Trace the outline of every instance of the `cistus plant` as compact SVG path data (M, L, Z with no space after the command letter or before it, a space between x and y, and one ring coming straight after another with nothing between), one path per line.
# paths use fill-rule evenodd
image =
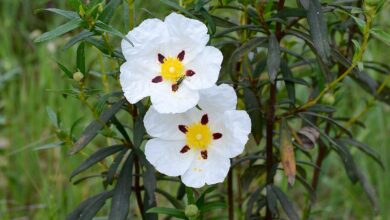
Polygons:
M346 174L353 183L360 184L372 205L373 213L378 212L378 202L373 188L351 153L351 148L355 148L373 159L382 168L380 156L370 147L354 138L355 127L363 126L359 119L377 100L390 104L388 69L387 64L366 60L363 55L372 36L388 44L390 36L373 24L385 1L329 1L309 0L286 1L258 0L158 0L151 1L123 0L68 0L69 9L47 8L42 10L67 18L67 22L41 35L35 42L43 42L65 35L69 37L63 49L75 51L74 65L64 65L60 60L57 65L69 82L71 89L61 91L63 96L78 99L87 108L94 119L81 134L77 134L75 127L81 121L77 120L69 130L63 127L53 111L48 111L56 126L56 132L62 146L67 147L71 155L84 152L86 147L95 149L70 175L70 180L77 184L99 176L104 190L96 195L90 195L69 214L67 219L91 219L96 216L105 216L111 220L134 219L158 219L160 215L178 219L315 219L312 209L316 204L316 193L328 186L318 184L327 173L321 173L322 166L331 153L338 155ZM339 106L349 105L343 94L349 92L346 83L351 81L367 92L368 106L358 115L340 115Z

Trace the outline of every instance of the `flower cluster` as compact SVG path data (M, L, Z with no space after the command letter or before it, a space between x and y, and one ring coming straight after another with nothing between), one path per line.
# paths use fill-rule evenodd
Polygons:
M222 183L230 168L230 159L242 153L250 132L251 124L248 114L244 111L236 110L237 97L233 88L224 84L216 86L223 57L221 53L217 48L206 45L209 40L206 25L196 20L187 18L176 13L172 13L162 21L158 19L147 19L136 28L128 33L127 37L133 45L124 40L122 44L123 53L127 61L121 66L120 80L125 96L130 103L135 103L146 97L150 96L152 104L145 116L144 123L147 133L153 138L146 143L145 150L146 159L160 172L170 176L181 176L182 182L191 187L201 187L206 184Z

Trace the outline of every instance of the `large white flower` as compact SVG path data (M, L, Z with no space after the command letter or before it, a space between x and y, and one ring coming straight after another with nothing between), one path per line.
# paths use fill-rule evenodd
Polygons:
M148 19L144 21L137 27L128 33L126 37L132 42L134 46L124 39L122 42L122 51L127 61L121 67L120 81L125 96L130 103L135 103L145 97L150 96L152 104L157 111L161 113L182 113L193 107L198 103L200 90L212 87L217 81L223 57L221 52L217 48L210 46L206 46L209 39L208 30L206 26L198 20L190 19L176 13L172 13L162 21L158 19Z
M227 85L222 85L203 90L200 93L199 108L195 107L184 113L172 114L161 114L156 111L153 106L147 112L144 119L144 123L147 133L154 138L146 142L145 151L146 157L151 164L153 164L158 171L169 176L180 176L185 185L196 188L204 186L206 184L212 184L223 182L230 168L230 159L242 153L250 132L251 126L251 122L248 114L244 111L236 110L237 97L233 88Z

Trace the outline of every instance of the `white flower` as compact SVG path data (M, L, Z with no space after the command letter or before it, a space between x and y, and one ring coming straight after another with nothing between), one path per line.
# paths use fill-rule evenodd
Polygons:
M206 46L209 39L208 30L206 26L198 20L190 19L176 13L172 13L162 21L158 19L148 19L144 21L137 27L128 33L127 38L135 45L133 46L126 40L122 40L122 51L127 61L121 67L120 81L126 98L131 103L135 103L145 97L150 96L155 109L161 113L182 113L193 107L198 103L200 90L212 87L217 81L223 57L221 52L217 48L210 46Z
M153 106L147 112L144 119L144 123L147 133L154 138L146 142L145 151L146 158L160 172L169 176L180 176L185 185L196 188L204 186L206 184L212 184L223 182L230 168L230 158L236 157L243 151L251 129L251 121L246 111L236 110L237 97L233 88L225 84L200 91L199 108L195 107L184 113L172 114L161 114L156 111Z

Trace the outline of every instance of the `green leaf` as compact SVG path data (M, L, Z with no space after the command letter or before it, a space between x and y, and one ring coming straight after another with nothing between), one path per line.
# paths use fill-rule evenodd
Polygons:
M266 170L265 166L263 165L253 165L245 169L244 173L240 176L241 185L244 191L246 191L249 189L250 185L255 178L258 177L258 178L265 174Z
M55 142L39 146L39 147L34 148L35 151L45 150L54 148L64 146L65 143L62 141L58 141L56 142Z
M95 34L87 30L84 30L78 34L70 39L65 45L63 48L63 50L65 50L71 47L77 43L87 38L95 35Z
M75 18L77 19L72 19L72 20L50 31L43 34L36 39L34 40L36 41L33 42L38 43L50 40L60 36L81 26L83 22L80 18Z
M133 137L134 146L139 147L140 147L141 144L146 131L145 130L144 124L143 122L143 118L139 117L137 117L135 121L133 133Z
M307 14L307 18L310 28L311 37L314 43L314 46L318 52L324 62L327 64L329 63L330 51L330 44L329 46L327 27L319 0L313 0L309 1L309 6Z
M123 55L120 51L116 50L112 51L111 50L107 48L106 44L101 40L96 39L92 37L89 37L85 39L85 41L96 47L98 49L103 53L111 57L114 57L119 58L123 60L125 60L124 56Z
M115 36L120 37L120 38L125 40L131 44L133 46L134 46L132 42L123 34L119 31L110 25L104 23L100 21L97 21L95 27L96 30L109 33Z
M101 161L107 157L112 155L125 148L125 146L123 145L112 145L114 146L104 147L106 148L101 148L91 155L78 167L73 171L70 177L70 179L71 179L78 174L84 171L97 163Z
M271 211L272 215L277 215L278 212L277 207L277 198L273 190L271 185L267 185L266 190L266 194L267 206L270 211Z
M170 0L161 0L159 1L177 10L190 17L194 19L197 19L194 15L184 8L182 7L178 4L177 3Z
M80 43L77 49L77 55L76 59L77 67L80 72L84 74L86 74L85 61L85 43L83 42L81 43Z
M99 20L100 20L104 23L109 23L113 16L115 11L119 6L122 2L122 0L110 0L106 6L105 6L103 11L99 16Z
M299 216L293 206L293 205L284 192L277 187L273 185L270 185L271 189L275 194L281 205L286 214L290 220L298 220L300 219Z
M390 46L390 34L384 31L383 29L379 28L372 28L370 31L371 34L377 39L381 41L389 46Z
M303 112L300 114L304 114L314 116L318 118L324 119L325 120L338 127L350 137L352 137L353 136L351 132L347 129L345 128L338 122L332 118L325 115L319 114L312 112Z
M123 166L122 170L118 178L118 180L113 192L114 193L112 199L111 210L109 215L109 219L121 220L125 220L128 216L130 204L130 197L132 190L132 182L133 160L134 156L131 152Z
M107 199L113 196L112 191L110 191L104 194L103 193L101 194L93 201L87 206L86 205L85 209L81 212L79 220L89 220L93 219L101 208L102 208L105 203Z
M99 120L96 120L89 124L71 150L70 153L72 155L78 152L84 148L97 134L112 117L119 111L126 101L127 100L123 99L114 104L102 114L99 118Z
M128 150L127 149L123 149L121 152L116 155L114 160L109 168L107 172L106 183L111 185L112 184L117 173L118 168L120 165L125 155Z
M236 71L236 65L239 60L243 57L247 55L248 53L261 45L265 44L267 42L267 38L263 37L257 37L250 40L242 45L233 52L228 63L229 63L230 66L229 66L228 70L232 78L232 79L237 80Z
M145 169L143 173L142 174L144 185L145 191L148 195L149 201L144 201L147 202L149 206L155 203L156 201L155 193L157 185L157 182L155 174L155 170L154 168L149 162L146 158L143 152L138 148L136 148L135 151L140 163Z
M245 107L247 110L251 120L251 130L254 138L257 144L259 144L261 140L263 133L262 134L263 117L260 109L260 105L259 101L256 96L255 92L248 88L244 88L244 97Z
M169 193L161 189L156 188L156 190L155 191L165 197L175 208L179 209L183 209L185 208L181 201L178 199L177 199Z
M105 191L89 198L86 200L80 203L66 218L66 220L79 220L83 212L83 215L89 215L89 211L87 208L96 204L98 205L102 202L100 201L104 201L109 198L113 195L113 192L111 191ZM91 219L95 215L92 215ZM97 207L93 207L91 208L95 208ZM97 209L96 213L98 211Z
M379 154L376 151L366 144L360 142L356 140L349 138L343 138L339 140L346 144L351 145L356 147L361 151L372 158L373 159L383 168L381 169L385 169L385 167L381 159Z
M66 75L67 76L72 79L73 77L73 72L68 69L62 64L58 62L57 63L59 67Z
M60 9L56 8L47 8L45 9L39 9L35 12L47 11L60 15L69 19L72 19L79 18L79 16L76 12L65 10Z
M202 207L204 204L206 195L210 193L216 189L216 187L214 186L207 188L199 197L196 202L196 206L198 207Z
M269 78L273 85L277 76L278 71L280 67L281 60L280 55L280 48L279 43L274 34L271 34L268 39L268 50L267 63L267 67Z
M227 204L224 202L216 201L214 202L210 202L203 204L201 208L200 209L201 212L203 213L211 211L218 209L225 209L227 208Z
M295 83L288 80L289 79L293 79L293 76L291 70L289 69L287 61L283 60L281 63L281 70L286 86L288 96L294 106L295 104L296 99L295 90Z
M147 209L147 213L151 213L164 214L169 216L174 217L181 219L187 219L183 210L176 209L172 208L159 207L155 207L148 210Z

